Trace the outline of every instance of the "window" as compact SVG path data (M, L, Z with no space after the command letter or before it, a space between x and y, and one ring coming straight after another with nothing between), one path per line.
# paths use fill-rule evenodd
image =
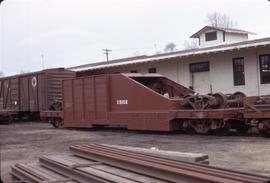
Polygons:
M200 63L196 63L190 64L190 71L191 73L200 72L205 72L209 71L209 62L202 62Z
M260 55L259 59L260 63L260 72L261 80L261 84L265 84L270 83L270 54L266 55Z
M131 70L130 73L138 73L138 71L136 70Z
M205 33L205 39L206 41L210 41L217 40L217 31L212 31L214 32L209 32Z
M157 73L156 68L149 68L148 71L148 73L156 73L156 71Z
M242 57L240 58L233 58L233 73L234 85L237 86L241 85L245 85L245 80L244 63L244 58Z

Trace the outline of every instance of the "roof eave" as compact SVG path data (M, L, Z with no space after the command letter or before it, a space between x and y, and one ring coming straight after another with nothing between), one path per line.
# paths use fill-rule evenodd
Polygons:
M210 50L194 50L189 52L183 53L177 53L170 55L163 55L156 58L150 58L134 60L120 63L116 63L103 65L95 66L91 68L88 68L74 69L74 71L78 71L95 70L101 69L114 67L126 65L141 63L157 61L160 61L166 59L176 58L181 57L185 57L195 55L205 54L228 51L237 49L250 48L261 46L270 45L270 40L265 40L267 41L256 43L250 43L246 45L231 45L224 48L225 47L217 48L210 48Z

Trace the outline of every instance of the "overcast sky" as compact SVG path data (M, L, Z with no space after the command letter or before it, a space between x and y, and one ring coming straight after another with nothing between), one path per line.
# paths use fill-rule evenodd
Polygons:
M206 22L206 14L214 12L224 13L237 22L238 28L257 33L252 39L266 37L270 37L270 2L266 0L155 0L5 0L0 7L1 50L0 71L4 72L6 75L18 73L22 70L25 71L33 71L42 69L42 55L44 55L45 68L56 67L66 67L106 60L101 49L107 48L112 49L110 59L122 58L142 54L150 55L158 51L162 51L167 43L172 42L176 43L178 49L183 49L183 45L184 41L189 39L189 36L204 26Z

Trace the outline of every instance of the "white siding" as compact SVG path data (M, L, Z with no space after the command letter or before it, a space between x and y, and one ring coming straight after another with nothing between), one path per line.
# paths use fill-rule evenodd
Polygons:
M228 43L239 42L248 40L248 34L239 34L225 33L225 43Z
M223 44L245 41L248 40L248 34L244 34L230 33L226 32L225 35L225 40L224 42L224 37L223 33L225 32L218 30L216 30L212 29L214 30L209 30L201 33L199 37L200 41L200 45L201 47L212 46L216 45ZM211 32L213 31L217 31L217 40L210 41L206 41L205 39L205 35L207 32Z
M148 68L155 67L157 70L157 72L187 87L191 86L191 75L189 69L189 63L195 63L209 61L210 65L210 82L212 86L213 92L233 93L237 91L241 91L245 93L250 96L259 95L270 95L270 84L260 84L259 59L259 55L266 54L270 54L270 46L243 50L238 51L238 50L227 52L212 54L207 54L200 56L188 57L177 59L173 59L164 61L136 64L132 65L113 68L110 69L110 72L129 72L135 69L142 73L148 73ZM233 77L233 70L232 59L238 57L244 57L245 69L245 85L241 86L234 86Z
M215 30L208 30L210 31L203 32L200 36L200 46L202 47L206 46L210 46L219 44L223 43L223 31ZM214 32L212 31L217 31L217 40L210 41L206 41L205 37L205 33L210 32Z

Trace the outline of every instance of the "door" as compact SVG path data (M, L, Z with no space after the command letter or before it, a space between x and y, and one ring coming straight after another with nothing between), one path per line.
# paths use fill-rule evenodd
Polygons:
M29 87L28 86L29 90L29 104L30 110L31 112L35 112L39 111L38 102L38 77L37 75L33 75L28 78L29 82L28 81Z
M107 89L108 85L106 76L102 75L104 76L95 76L94 79L94 84L95 102L95 117L97 121L102 123L102 122L108 118L108 112L107 108L108 102L107 93Z
M211 89L210 74L209 72L195 72L197 73L192 73L193 83L193 87L194 91L200 94L206 94L211 93Z

